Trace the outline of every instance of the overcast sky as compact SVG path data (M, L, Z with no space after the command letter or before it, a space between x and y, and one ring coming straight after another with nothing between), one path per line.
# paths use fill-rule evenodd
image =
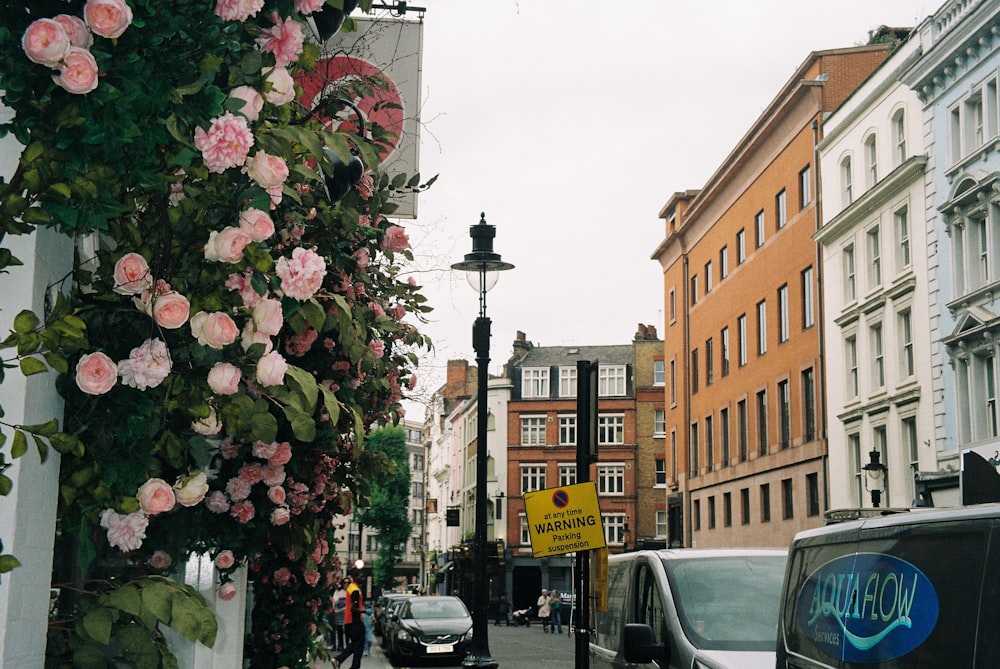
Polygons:
M665 235L658 213L673 192L701 187L811 51L860 45L878 25L915 26L942 3L923 0L772 0L715 2L551 0L416 0L409 4L426 7L423 53L421 175L440 175L435 185L420 197L417 221L404 221L417 257L418 279L435 311L421 328L436 344L421 364L417 394L428 395L442 384L448 359L475 360L470 331L478 310L478 295L450 265L472 249L468 233L483 211L496 230L495 250L517 267L503 274L487 298L488 316L493 320L490 372L499 373L519 329L537 346L629 344L638 323L654 324L663 333L662 269L649 257ZM408 418L421 418L420 404L408 404Z

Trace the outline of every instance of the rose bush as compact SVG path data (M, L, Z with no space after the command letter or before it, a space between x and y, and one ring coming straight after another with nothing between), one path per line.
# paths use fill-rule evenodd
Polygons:
M403 392L415 379L416 350L429 344L410 321L428 310L416 284L404 274L412 257L404 227L390 221L395 189L421 187L418 176L381 174L376 143L387 132L368 123L363 135L331 132L322 123L374 83L354 80L330 89L319 110L303 106L293 77L314 64L319 48L305 38L305 13L320 10L321 2L277 0L43 0L29 4L0 0L0 92L15 115L1 128L26 146L15 173L0 184L0 238L45 225L95 242L81 245L71 288L46 320L22 313L5 345L14 349L24 374L53 369L66 404L65 417L34 426L12 426L17 457L30 433L41 451L51 443L63 453L59 505L60 538L85 577L126 570L123 588L156 602L169 574L144 575L146 569L166 570L196 553L215 559L221 600L234 598L233 570L247 566L255 603L246 652L250 667L304 667L315 646L327 592L343 565L333 552L339 517L368 496L369 484L389 468L384 458L363 448L370 427L399 419ZM353 148L369 170L341 200L328 200L322 175L333 167L326 149L346 163ZM49 644L53 666L108 640L89 637L86 624L54 627ZM189 639L211 643L215 628L200 614L172 618ZM94 601L74 594L59 608L80 619L96 606L112 606L118 598L100 592ZM116 648L135 642L136 619L116 608ZM162 636L150 628L148 641L162 656ZM0 270L14 261L0 249Z

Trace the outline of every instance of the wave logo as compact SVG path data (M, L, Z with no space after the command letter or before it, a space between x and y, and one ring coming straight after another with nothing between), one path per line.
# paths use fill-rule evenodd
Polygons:
M924 573L907 561L892 555L876 553L860 553L834 559L814 571L804 583L797 600L797 621L804 640L837 660L864 663L887 661L905 655L920 645L933 631L939 615L939 600L933 585Z

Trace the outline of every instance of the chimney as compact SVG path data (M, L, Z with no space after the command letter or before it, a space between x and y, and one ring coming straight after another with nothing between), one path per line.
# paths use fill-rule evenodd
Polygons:
M643 340L647 338L647 326L641 323L637 324L637 330L634 336L634 341L639 341Z
M654 339L658 339L656 326L652 325L647 325L647 331L649 338Z
M524 358L529 351L533 349L532 343L526 339L526 333L517 330L515 339L512 346L513 350L511 362L516 362Z

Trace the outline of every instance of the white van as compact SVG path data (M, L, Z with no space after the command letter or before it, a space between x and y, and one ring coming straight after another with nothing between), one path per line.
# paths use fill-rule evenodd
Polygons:
M595 612L595 629L590 646L590 665L595 668L648 666L663 669L724 669L773 669L778 607L786 559L786 550L756 549L679 549L633 552L610 556L608 562L608 588L607 611Z
M834 524L797 534L790 547L779 621L776 668L781 669L855 668L874 669L994 669L1000 666L1000 504L942 510L919 510Z

